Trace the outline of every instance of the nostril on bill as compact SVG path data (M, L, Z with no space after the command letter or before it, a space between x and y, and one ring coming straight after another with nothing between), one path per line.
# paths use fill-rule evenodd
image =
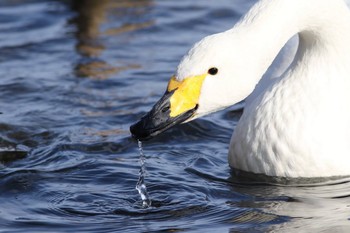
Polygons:
M162 113L164 113L168 111L169 111L170 107L170 105L165 106L162 110Z

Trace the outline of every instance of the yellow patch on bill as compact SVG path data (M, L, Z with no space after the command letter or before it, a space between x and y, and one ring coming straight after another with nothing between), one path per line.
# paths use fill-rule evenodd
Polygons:
M207 74L202 74L204 75L200 75L187 78L182 81L177 81L174 77L170 80L167 88L168 92L174 91L173 95L170 98L170 116L175 117L183 113L196 107L198 103L202 85L205 78Z
M175 80L177 79L173 76L170 80L168 84L167 91L170 92L176 89L180 86L182 82Z

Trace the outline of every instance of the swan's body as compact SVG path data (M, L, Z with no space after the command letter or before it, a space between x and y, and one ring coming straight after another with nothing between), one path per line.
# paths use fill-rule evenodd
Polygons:
M235 27L225 32L207 37L195 45L179 65L176 75L169 84L168 92L178 94L175 101L170 97L170 112L174 120L190 112L191 119L232 105L246 98L254 89L278 53L288 40L296 34L299 34L299 46L293 62L280 77L264 84L259 93L251 96L242 116L232 136L229 152L229 163L231 167L245 171L273 176L294 177L350 176L350 13L343 0L262 0L255 5ZM189 96L188 86L200 91L199 96ZM218 68L218 73L213 75L204 75L210 67ZM188 105L178 107L174 115L174 105L183 102ZM183 99L179 100L181 93L185 93ZM195 108L189 102L197 104Z
M230 146L229 161L231 166L242 170L276 176L299 177L297 176L308 177L346 175L350 175L350 72L349 68L350 60L350 19L347 7L340 1L306 1L281 1L275 5L279 8L278 13L266 15L262 26L266 36L271 36L271 31L276 31L288 37L272 42L282 44L294 34L299 32L300 41L299 50L291 67L272 85L261 95L248 105L232 137ZM263 7L269 1L263 1L259 6ZM275 28L269 28L272 24ZM316 11L314 5L318 6ZM296 16L296 12L300 13Z

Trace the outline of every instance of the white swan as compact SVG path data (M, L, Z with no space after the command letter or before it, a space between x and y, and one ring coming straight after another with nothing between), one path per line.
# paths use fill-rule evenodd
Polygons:
M225 32L209 36L197 43L182 60L175 75L170 81L165 95L141 121L131 127L132 135L142 140L156 135L174 125L228 107L245 99L253 90L285 43L295 34L299 34L299 46L293 61L287 70L278 78L274 79L262 88L263 92L252 97L233 133L229 151L229 163L232 168L271 176L294 177L318 177L350 175L350 12L343 0L261 0L231 29Z

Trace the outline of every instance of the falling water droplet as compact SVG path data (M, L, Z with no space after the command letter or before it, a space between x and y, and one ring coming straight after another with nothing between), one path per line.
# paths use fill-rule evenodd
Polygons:
M138 181L136 185L136 189L137 189L141 197L144 209L151 206L151 201L148 194L146 185L144 181L146 173L145 161L145 157L143 152L142 143L141 141L138 141L138 144L140 156L139 160L141 166L139 172L139 177Z

